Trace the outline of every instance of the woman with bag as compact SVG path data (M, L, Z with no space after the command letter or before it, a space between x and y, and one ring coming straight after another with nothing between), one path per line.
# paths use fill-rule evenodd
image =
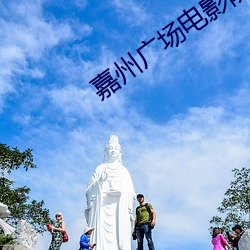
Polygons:
M61 212L57 212L55 216L57 221L56 222L54 226L52 224L48 230L51 232L52 236L51 244L50 245L49 250L60 250L61 244L62 246L63 238L63 233L64 233L66 229L65 224L66 223L62 220L63 216Z
M214 246L213 250L223 250L227 249L224 247L226 246L230 249L232 250L232 248L228 243L224 237L223 234L221 234L220 228L216 227L214 229L213 227L212 243Z

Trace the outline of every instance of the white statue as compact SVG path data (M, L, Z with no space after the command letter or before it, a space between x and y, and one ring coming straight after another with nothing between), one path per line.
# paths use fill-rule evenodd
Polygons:
M92 176L86 190L87 208L85 211L85 215L88 226L95 228L91 236L91 242L96 243L95 250L102 250L106 249L113 250L131 250L131 230L133 223L133 206L135 198L135 193L131 177L127 169L122 165L121 156L121 148L118 137L112 134L108 143L106 146L104 153L104 163L98 166Z
M38 239L38 237L34 229L32 229L31 225L24 220L20 220L17 225L15 234L14 235L16 244L23 246L26 250L34 250Z
M10 211L8 210L8 206L0 202L0 228L2 228L4 232L4 234L9 235L11 235L15 230L15 228L6 223L2 218L8 217L10 215Z
M27 250L34 250L38 237L34 229L32 229L31 225L25 221L23 220L19 221L16 228L15 228L11 226L1 219L2 218L8 217L10 215L10 211L8 210L8 206L2 203L0 203L0 228L2 228L4 232L4 234L13 236L15 243L15 245L19 245L19 249L20 248Z
M10 211L8 210L8 206L0 202L0 218L4 218L9 216L10 215Z
M238 243L239 249L240 250L250 250L250 229L249 229L245 231L241 237Z

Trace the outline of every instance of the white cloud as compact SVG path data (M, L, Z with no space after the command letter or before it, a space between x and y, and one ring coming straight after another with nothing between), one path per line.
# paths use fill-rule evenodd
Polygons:
M82 9L86 7L87 3L87 0L74 0L74 4L80 8Z
M114 95L110 98L102 102L100 97L94 92L97 89L93 88L86 88L82 87L78 88L74 86L67 86L62 89L56 89L49 91L48 95L51 99L52 103L54 107L58 107L64 114L70 117L81 117L87 119L92 118L90 119L95 120L96 115L102 113L103 115L108 117L112 114L117 113L124 112L122 106L123 106L123 102L122 98L118 98L118 95Z
M1 66L0 77L1 87L0 92L1 98L7 93L11 91L15 91L15 88L18 82L14 82L12 78L17 74L22 75L29 75L35 78L40 78L44 76L43 70L38 68L39 67L29 65L29 60L33 60L34 64L45 54L46 50L56 45L60 42L64 41L74 36L69 25L65 23L59 24L52 20L48 21L42 15L42 10L39 1L33 2L32 4L24 1L17 3L9 3L3 7L3 13L12 13L8 17L0 19L1 28L0 37L1 41L0 50L0 68ZM3 106L3 101L0 105L1 109Z
M249 8L246 8L245 4L249 5L249 2L240 3L242 4L237 3L236 8L232 8L232 6L228 6L228 9L225 15L219 15L217 20L209 23L202 31L199 35L199 39L196 43L197 49L197 56L203 63L207 63L209 64L213 63L220 62L224 59L237 58L241 53L248 54L249 47L247 41L250 34L245 18L248 19L249 13Z
M65 39L69 39L73 35L70 28L67 24L57 24L52 22L54 21L47 22L42 15L41 5L36 3L30 4L25 3L27 2L22 2L14 6L10 5L9 10L12 14L12 19L8 20L1 20L2 31L2 35L3 41L2 46L11 45L17 46L27 57L38 58L41 56L45 48L48 48L57 44L61 41Z
M243 8L242 11L244 14L248 14L249 16L250 12L250 0L246 0L245 3L247 4L247 8Z
M110 51L103 47L101 51L101 55L98 61L94 62L88 62L83 60L78 64L69 58L59 55L54 57L53 60L55 62L55 69L58 70L58 78L55 83L41 87L33 85L27 86L27 92L30 95L26 102L22 102L22 112L15 115L14 120L24 125L32 124L44 119L44 117L55 115L57 119L66 121L70 124L74 124L79 119L83 121L84 119L94 121L99 121L95 117L103 116L105 120L114 117L115 112L124 117L124 106L126 100L124 96L127 86L124 86L109 98L107 98L102 102L100 97L96 94L97 90L94 86L89 84L89 81L94 78L100 73L106 69L107 65L111 65L111 61L115 61L113 54ZM44 104L47 106L41 110L40 118L34 118L31 114L41 109L40 106ZM35 71L32 73L39 75L40 71Z
M233 22L223 23L217 20L213 23L209 24L205 33L199 37L197 44L198 48L197 52L201 61L209 63L222 60L222 58L227 57L231 57L235 56L235 52L233 50L234 46L238 43L241 37L235 37L234 32L236 28Z
M137 5L133 0L126 0L128 1L120 0L114 0L113 3L115 6L119 14L119 17L122 17L125 23L126 22L128 23L132 26L137 26L141 25L147 20L148 16L148 15L143 9L142 3L141 5Z

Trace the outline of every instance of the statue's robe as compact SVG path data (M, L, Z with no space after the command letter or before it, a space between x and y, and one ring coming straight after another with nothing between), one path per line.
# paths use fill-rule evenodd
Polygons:
M87 208L85 211L85 215L88 226L95 228L91 236L91 243L97 243L95 250L131 250L131 229L133 222L133 206L135 198L135 193L131 177L127 169L120 163L117 164L115 169L109 168L109 164L107 163L98 166L92 176L86 190Z
M250 229L249 229L245 231L241 237L238 243L239 249L240 250L250 250Z

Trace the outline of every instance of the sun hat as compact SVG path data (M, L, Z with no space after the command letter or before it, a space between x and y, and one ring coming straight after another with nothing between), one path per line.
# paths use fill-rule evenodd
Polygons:
M90 231L93 231L95 229L92 227L86 227L84 231L84 235L85 234Z
M60 212L57 212L55 215L55 216L60 215L62 218L63 216L64 215Z

